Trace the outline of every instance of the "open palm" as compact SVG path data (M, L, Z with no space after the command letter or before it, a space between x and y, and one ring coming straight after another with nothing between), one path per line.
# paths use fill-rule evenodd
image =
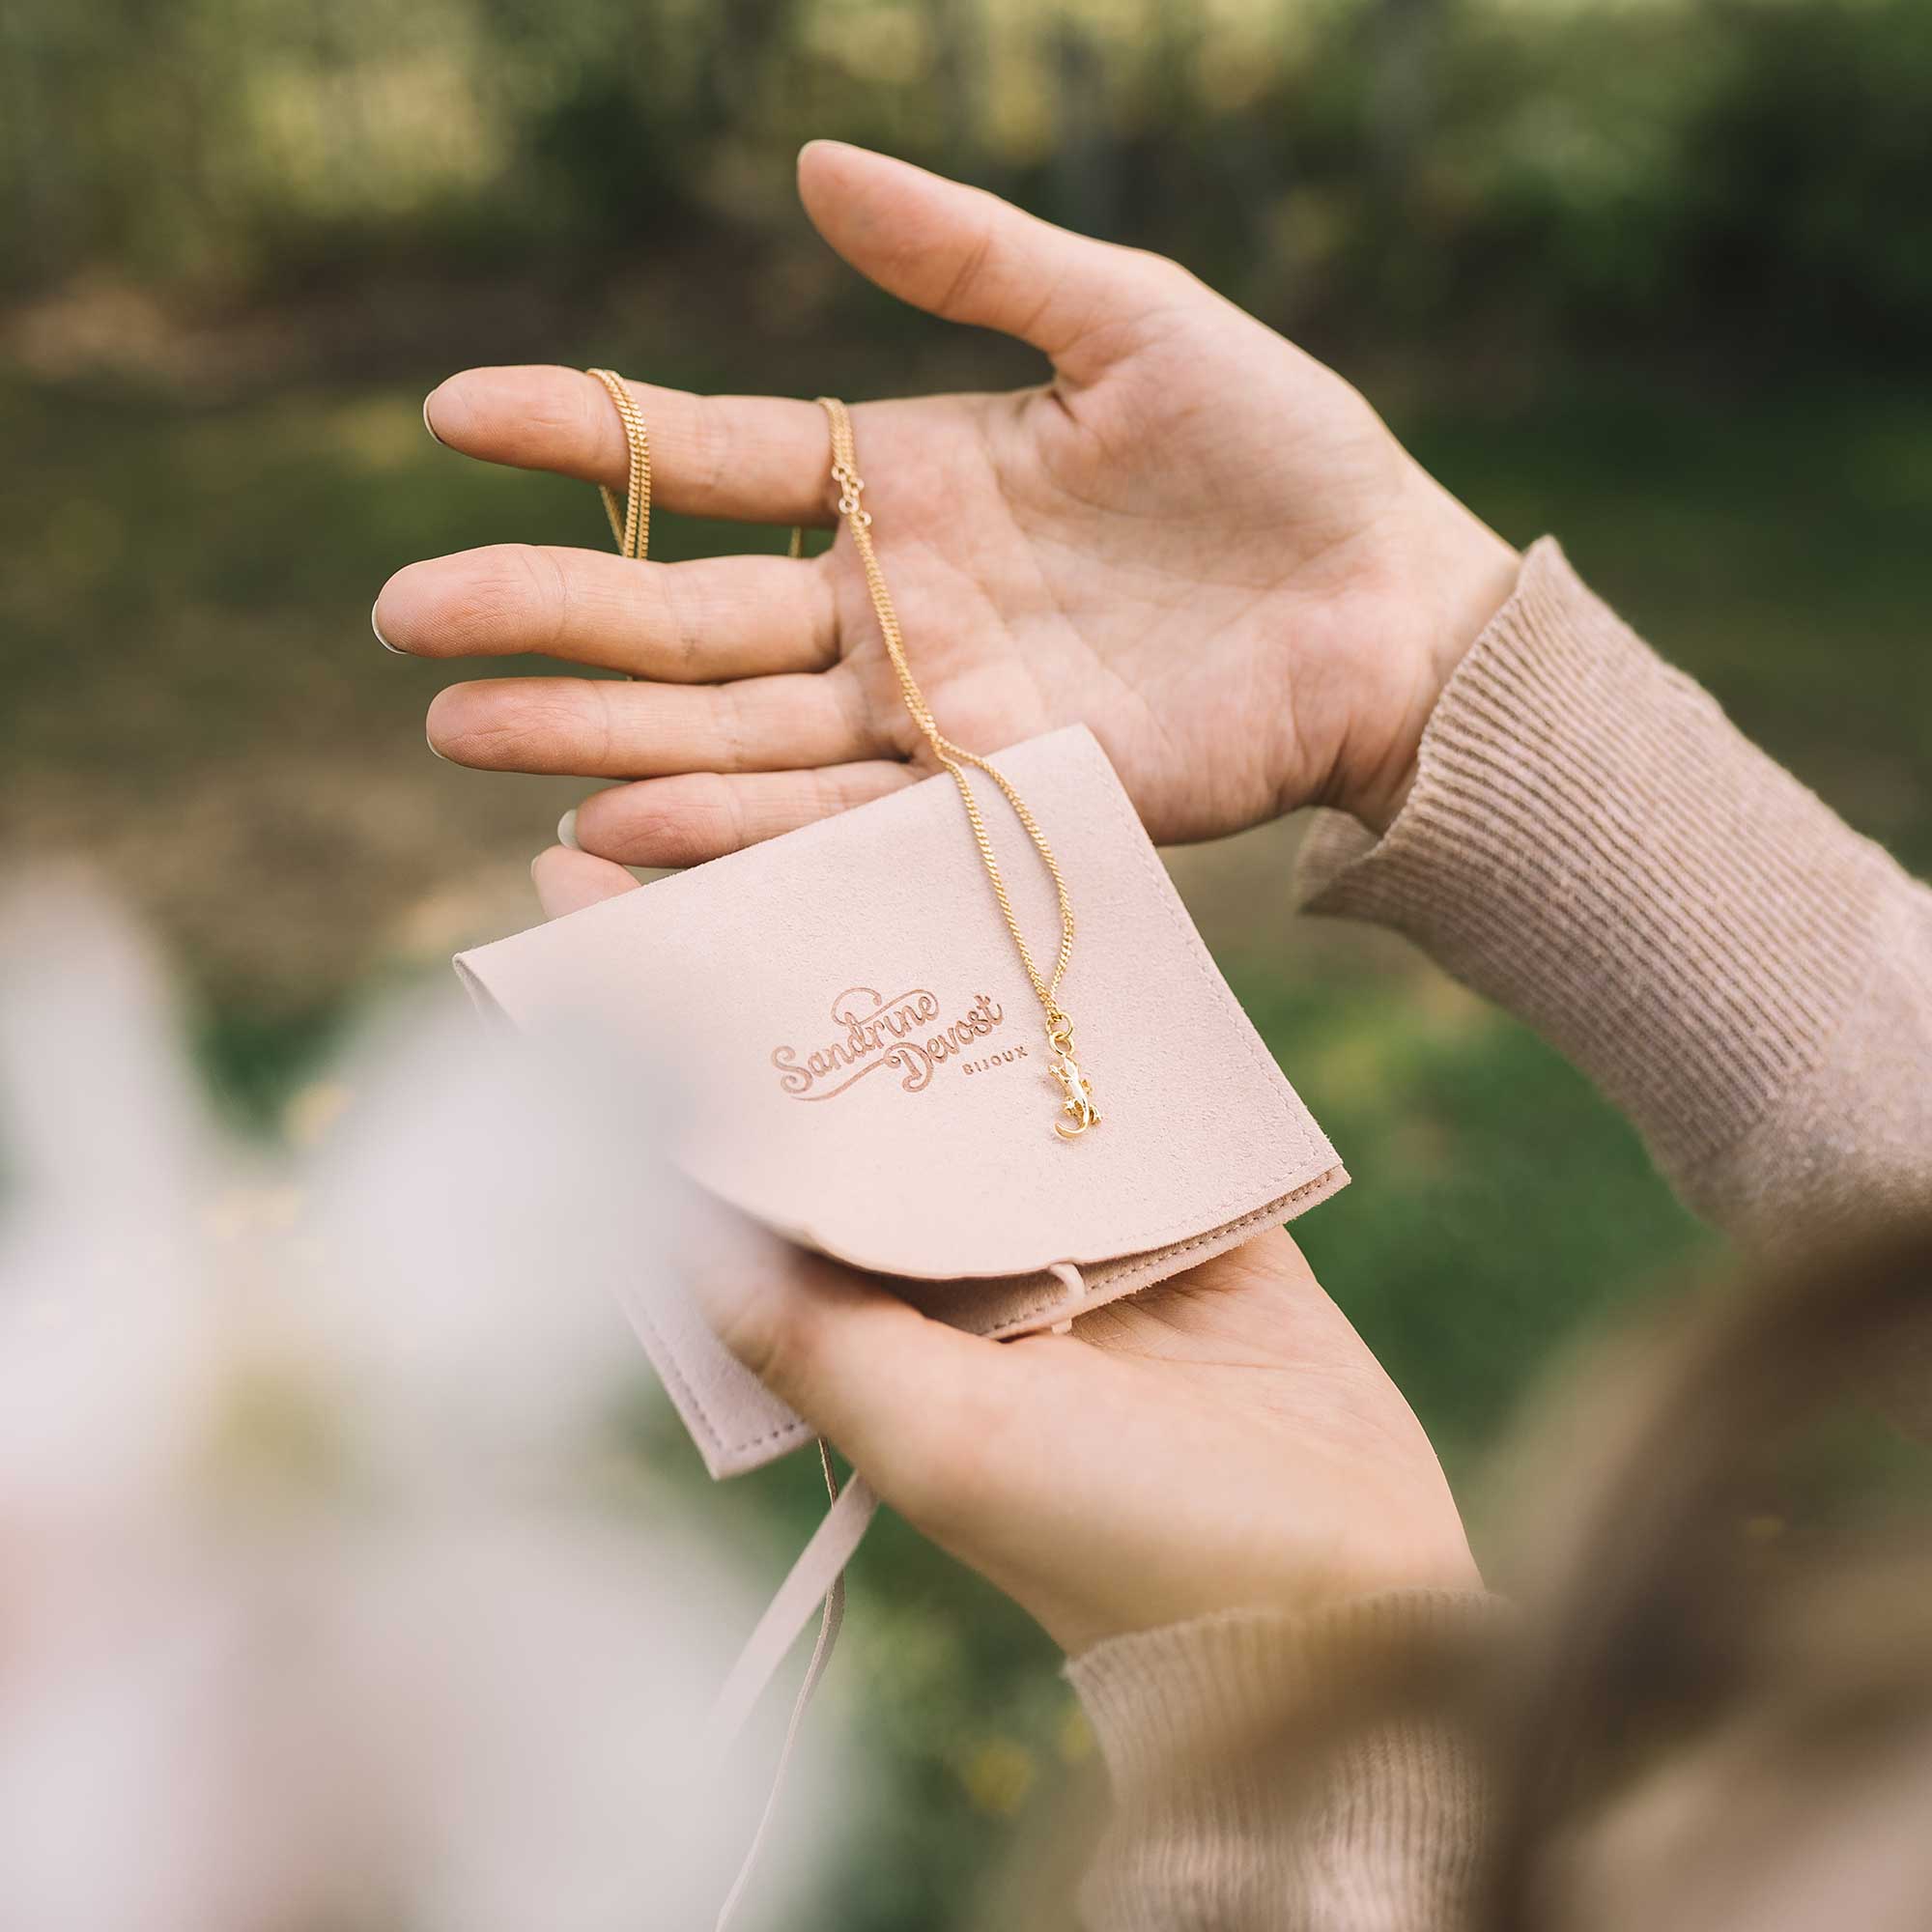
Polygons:
M1076 1322L1071 1333L993 1345L922 1320L882 1291L821 1263L787 1257L774 1278L729 1287L724 1336L848 1450L884 1499L1028 1609L1070 1655L1109 1636L1238 1606L1298 1612L1384 1589L1481 1587L1458 1513L1432 1446L1400 1392L1319 1284L1286 1230L1273 1229L1240 1248Z
M1432 1447L1403 1397L1320 1286L1286 1230L1274 1229L1169 1281L1075 1321L1069 1333L996 1343L930 1321L868 1277L745 1228L711 1240L697 1289L720 1334L746 1364L846 1455L886 1503L1024 1606L1073 1655L1107 1637L1237 1606L1298 1612L1386 1589L1480 1587L1459 1516Z
M1156 839L1210 838L1319 799L1381 824L1400 798L1441 682L1514 581L1515 555L1414 464L1350 385L1169 262L1056 230L989 196L864 151L816 143L801 156L800 188L811 216L838 251L885 288L940 315L1022 336L1051 357L1051 380L1026 391L868 403L854 410L860 469L916 669L947 733L981 752L1078 719L1095 730ZM436 749L465 764L627 781L591 797L576 815L582 848L628 864L683 865L711 857L924 777L848 538L821 557L797 561L768 554L640 566L599 552L500 546L410 566L384 587L375 623L391 646L435 657L532 652L632 673L636 683L558 677L467 682L438 696L428 725ZM638 384L660 507L756 523L828 525L835 507L824 416L802 399L697 396ZM581 372L537 367L469 371L440 386L425 412L442 441L483 458L621 485L627 447L608 395Z

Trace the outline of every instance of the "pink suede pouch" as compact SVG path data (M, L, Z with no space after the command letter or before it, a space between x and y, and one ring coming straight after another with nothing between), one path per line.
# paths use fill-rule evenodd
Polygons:
M680 1075L693 1111L680 1159L702 1187L781 1234L879 1275L933 1317L1001 1338L1050 1326L1167 1277L1297 1213L1347 1182L1336 1153L1282 1074L1212 963L1098 743L1079 725L1015 745L997 760L1049 832L1076 908L1079 941L1061 993L1102 1120L1075 1141L1053 1132L1059 1101L1039 1012L967 829L952 780L946 775L459 957L455 965L479 1005L527 1028L561 1020L639 1048ZM722 1350L693 1307L656 1302L632 1310L653 1359L715 1476L755 1467L810 1437L810 1432ZM1053 889L1020 829L994 800L987 817L1023 930L1045 935L1057 929Z

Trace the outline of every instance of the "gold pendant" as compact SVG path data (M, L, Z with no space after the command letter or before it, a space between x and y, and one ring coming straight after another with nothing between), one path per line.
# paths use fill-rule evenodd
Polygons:
M1062 1139L1075 1139L1101 1122L1085 1078L1072 1054L1072 1025L1064 1013L1055 1013L1049 1019L1046 1036L1053 1054L1049 1069L1062 1087L1065 1098L1053 1127Z

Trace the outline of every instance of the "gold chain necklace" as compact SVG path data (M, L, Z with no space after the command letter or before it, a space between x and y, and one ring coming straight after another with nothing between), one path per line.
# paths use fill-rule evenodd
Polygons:
M627 559L643 560L648 549L651 486L651 469L648 433L628 385L614 371L600 368L587 371L609 391L624 428L629 451L629 474L623 513L620 518L616 494L607 486L599 485L600 495L620 554Z
M846 405L837 398L819 397L832 428L832 476L840 488L838 509L850 530L863 566L875 614L906 708L940 764L952 776L962 800L981 863L1021 962L1041 1008L1052 1056L1049 1066L1065 1094L1055 1131L1069 1140L1099 1123L1091 1090L1073 1055L1072 1023L1058 1002L1058 991L1070 961L1075 934L1074 914L1065 878L1042 830L1012 783L990 763L944 736L908 663L902 633L873 543L871 514L863 504L864 482L857 469L853 425ZM1043 975L1023 933L980 807L966 774L967 765L986 774L1004 794L1052 877L1060 915L1060 944L1051 972Z
M1100 1122L1090 1086L1074 1056L1072 1023L1057 1000L1076 938L1074 914L1065 878L1042 830L1018 791L990 762L945 737L911 669L902 633L872 538L872 516L863 503L864 482L857 469L853 426L847 406L838 398L820 397L831 429L833 480L839 486L838 512L848 526L863 567L875 614L905 706L935 757L955 781L984 870L1021 963L1041 1009L1051 1055L1049 1066L1065 1096L1054 1128L1063 1139L1073 1140ZM1060 918L1060 940L1051 972L1042 973L1024 935L980 809L964 768L981 771L1000 788L1047 869L1055 889ZM613 370L589 370L610 393L625 431L630 457L628 486L621 515L615 492L600 484L600 495L621 555L641 561L648 546L651 478L648 433L628 385ZM792 530L790 555L802 555L803 529Z

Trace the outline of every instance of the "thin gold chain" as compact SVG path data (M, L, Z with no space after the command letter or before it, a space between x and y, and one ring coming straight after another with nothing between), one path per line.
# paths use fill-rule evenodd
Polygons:
M1065 1096L1055 1130L1070 1140L1099 1122L1090 1091L1073 1055L1071 1022L1058 1002L1059 989L1071 958L1075 935L1074 912L1065 877L1041 828L1015 787L990 762L945 737L909 666L902 633L872 538L872 515L863 504L864 482L857 469L854 433L849 411L838 398L819 397L831 426L832 475L839 488L838 511L850 529L866 577L875 614L905 706L940 764L952 776L962 800L981 863L1021 962L1041 1008L1053 1055L1052 1069ZM1060 944L1050 973L1041 971L1024 935L979 804L965 771L967 765L985 774L1001 789L1054 882L1060 917Z
M608 390L622 421L629 451L629 476L621 516L616 494L607 486L599 485L601 498L621 555L628 559L643 560L648 551L651 491L650 444L647 430L627 384L614 371L600 368L587 371Z
M960 794L982 866L1021 963L1041 1009L1051 1053L1050 1067L1065 1095L1055 1128L1062 1137L1072 1140L1100 1122L1090 1089L1074 1057L1071 1021L1059 1003L1058 993L1071 959L1075 936L1074 912L1065 877L1041 828L1018 791L990 762L945 737L911 669L902 633L872 538L872 517L863 504L864 482L857 469L854 431L848 408L838 398L820 397L831 430L834 479L839 487L838 510L851 530L881 632L904 703L938 762L951 774ZM1058 903L1061 938L1050 972L1042 972L1024 935L987 827L964 768L982 771L1003 793L1051 876ZM616 372L602 368L588 371L607 390L620 417L630 453L628 484L621 511L615 491L600 484L600 495L621 555L641 561L648 549L651 491L649 436L629 386ZM788 553L794 559L803 555L803 529L794 529Z

